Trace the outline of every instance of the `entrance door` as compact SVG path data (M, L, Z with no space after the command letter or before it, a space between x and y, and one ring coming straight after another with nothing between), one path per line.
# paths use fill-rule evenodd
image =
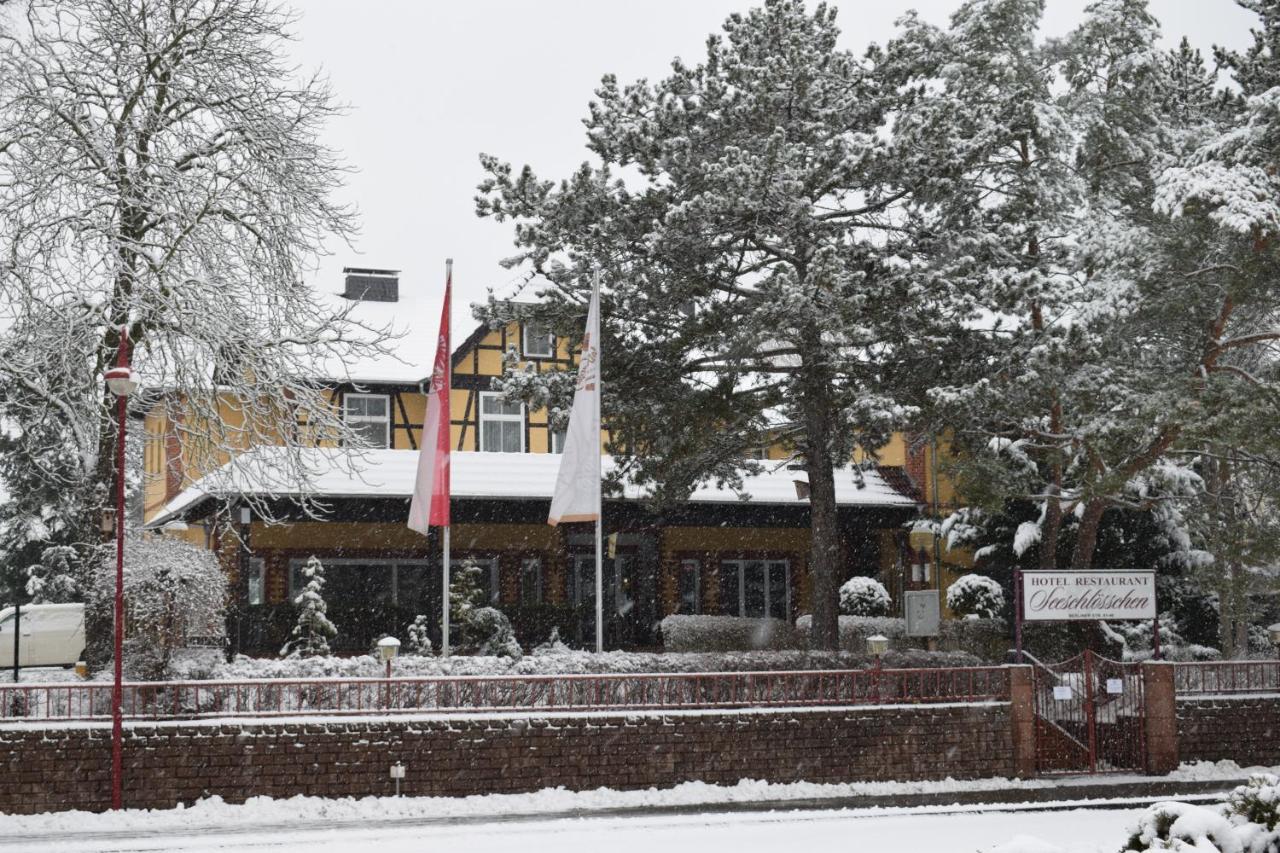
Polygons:
M1145 714L1143 684L1139 664L1114 661L1087 650L1082 654L1053 665L1033 664L1037 771L1041 773L1098 773L1145 770Z

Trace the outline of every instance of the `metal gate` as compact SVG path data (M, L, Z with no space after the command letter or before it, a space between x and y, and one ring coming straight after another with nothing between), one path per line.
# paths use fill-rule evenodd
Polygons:
M1041 773L1100 773L1124 771L1141 771L1145 769L1145 726L1143 681L1139 664L1116 662L1087 650L1082 654L1056 664L1033 663L1035 704L1036 770Z

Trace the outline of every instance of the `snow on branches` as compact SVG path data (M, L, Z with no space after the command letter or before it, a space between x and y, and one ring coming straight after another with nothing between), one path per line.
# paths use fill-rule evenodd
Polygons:
M64 434L46 439L67 444L78 457L79 477L95 483L101 501L111 480L112 408L101 381L125 326L134 344L134 368L151 392L139 404L166 412L168 427L180 437L182 471L209 471L247 445L280 444L288 449L349 432L315 380L317 363L380 347L377 330L363 327L344 310L328 308L302 280L329 235L348 236L354 224L351 210L332 200L345 168L320 140L325 121L339 111L321 77L297 77L284 49L294 18L269 0L197 0L158 8L152 0L84 0L71 6L51 0L31 0L18 28L0 35L0 217L8 241L0 270L4 350L23 355L0 366L8 386L20 387L22 395L6 396L3 415L40 441L28 424L56 421ZM306 488L311 476L299 455L285 453L278 484Z

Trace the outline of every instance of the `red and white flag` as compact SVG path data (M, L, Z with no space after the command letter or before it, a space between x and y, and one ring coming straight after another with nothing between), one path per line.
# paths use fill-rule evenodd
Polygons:
M450 403L449 395L451 366L450 330L451 269L448 273L435 359L429 388L414 490L409 512L408 527L426 536L430 526L448 526L450 522Z
M599 294L597 285L593 290L581 352L576 388L562 456L548 521L553 526L563 522L597 521L600 515L601 489L601 427L600 423L601 365L599 309Z

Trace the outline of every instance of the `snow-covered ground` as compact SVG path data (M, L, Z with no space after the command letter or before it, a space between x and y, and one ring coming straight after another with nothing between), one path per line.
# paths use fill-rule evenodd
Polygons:
M0 850L38 850L53 852L263 850L313 853L317 850L401 853L456 849L476 853L558 853L607 849L612 853L703 853L732 850L736 853L776 853L783 850L858 850L867 853L973 853L991 851L1006 853L1112 853L1119 848L1143 810L1130 808L1100 810L1078 809L1055 811L1010 810L940 814L917 810L895 813L878 810L788 811L626 817L567 818L458 824L364 821L300 823L275 828L231 823L196 831L176 830L99 834L89 830L74 836L43 837L0 835Z
M1106 813L1082 812L1081 823L1098 826L1097 839L1058 832L1062 811L1045 811L1045 805L923 806L904 808L836 808L839 798L1000 790L1006 795L1052 785L1066 791L1098 779L1026 780L997 779L828 784L743 781L730 787L691 782L670 788L631 791L550 789L526 794L463 797L257 798L233 806L215 797L185 808L104 813L67 812L28 816L0 816L0 851L38 849L77 851L120 850L241 849L261 846L294 849L323 842L325 849L353 849L374 837L387 840L382 853L403 849L402 840L440 837L442 842L468 832L483 840L469 849L510 849L511 839L526 832L551 844L586 842L603 833L615 833L622 839L651 832L671 837L671 850L738 845L745 851L772 849L737 837L737 824L758 824L767 836L781 823L796 824L795 832L816 842L855 832L878 842L906 828L929 827L916 846L898 846L898 853L987 850L1018 835L1041 835L1070 852L1117 849L1133 820L1116 822L1117 807L1134 818L1139 802L1115 799ZM1260 768L1243 769L1231 762L1188 764L1159 781L1237 780ZM727 809L753 803L778 810L727 813ZM807 800L806 811L786 811L781 802ZM948 846L924 846L930 832L939 832ZM1108 783L1139 782L1150 777L1107 777ZM626 841L620 849L640 849L638 841ZM844 830L832 825L856 820ZM860 846L869 852L890 847ZM970 846L949 846L961 838ZM1077 799L1074 805L1098 805Z

